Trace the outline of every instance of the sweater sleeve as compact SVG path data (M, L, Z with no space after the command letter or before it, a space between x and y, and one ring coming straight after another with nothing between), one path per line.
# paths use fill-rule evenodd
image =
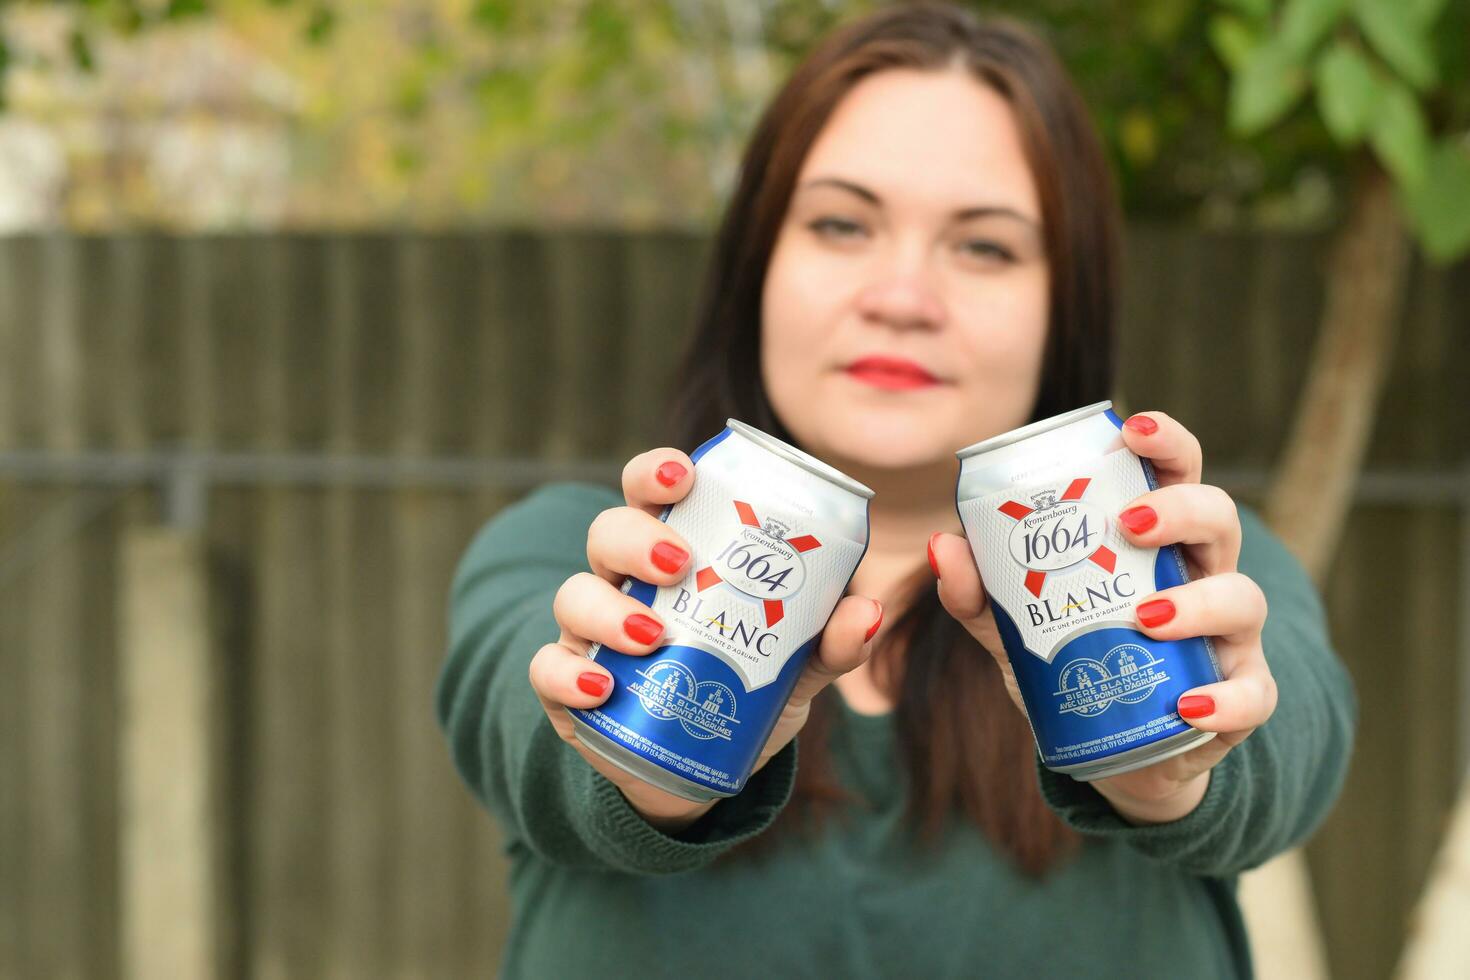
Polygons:
M1086 784L1037 766L1044 798L1066 823L1083 834L1123 841L1150 857L1202 876L1236 875L1305 840L1325 817L1339 793L1347 771L1357 711L1353 684L1330 644L1321 601L1304 570L1256 514L1242 507L1240 515L1244 536L1239 568L1260 586L1268 599L1268 613L1262 636L1263 650L1278 686L1278 706L1269 720L1239 744L1212 771L1210 784L1200 805L1185 817L1169 823L1136 827L1124 821L1098 792Z
M503 510L478 533L460 562L453 581L449 607L449 649L436 686L435 711L456 768L475 796L500 820L511 843L519 843L546 860L569 867L650 874L683 871L707 864L732 846L766 829L790 796L795 770L795 743L774 756L738 796L719 802L697 822L673 836L654 828L630 806L620 791L556 734L528 680L529 662L537 650L560 635L552 613L552 600L565 579L586 568L586 531L598 512L623 502L612 490L587 484L552 484Z

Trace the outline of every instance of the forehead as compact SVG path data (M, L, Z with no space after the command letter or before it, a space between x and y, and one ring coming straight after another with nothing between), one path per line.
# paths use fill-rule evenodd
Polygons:
M839 176L873 189L887 203L930 206L945 210L979 204L1008 204L1029 215L1039 216L1038 198L1013 110L1000 94L957 66L941 70L887 69L864 78L841 100L809 152L800 172L799 182L822 176Z

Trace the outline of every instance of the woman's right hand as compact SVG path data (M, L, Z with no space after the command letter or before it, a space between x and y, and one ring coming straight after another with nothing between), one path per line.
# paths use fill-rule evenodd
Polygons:
M664 506L682 500L692 489L696 471L689 457L678 450L665 448L643 453L627 463L621 479L627 506L610 508L597 516L588 531L587 555L591 571L571 576L558 591L552 608L561 631L558 640L541 648L530 663L530 681L558 735L577 750L588 763L617 786L632 805L649 823L670 832L686 827L715 804L690 802L643 781L586 748L573 734L573 723L565 708L588 709L602 704L611 695L614 682L607 670L586 657L592 643L602 643L629 655L646 655L659 647L664 626L647 606L619 590L629 575L658 586L674 585L686 577L692 552L688 543L658 517ZM831 681L867 660L870 642L882 619L882 607L872 599L847 595L838 604L755 766L756 772L797 734L808 716L811 699Z

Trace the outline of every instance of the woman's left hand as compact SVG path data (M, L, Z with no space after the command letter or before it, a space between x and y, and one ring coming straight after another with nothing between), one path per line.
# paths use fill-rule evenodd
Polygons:
M1147 549L1180 543L1191 575L1190 583L1141 597L1135 608L1139 630L1154 639L1173 640L1197 636L1211 636L1225 680L1190 690L1179 698L1177 709L1184 720L1197 729L1216 732L1218 736L1193 750L1147 767L1090 783L1125 819L1137 824L1165 822L1183 817L1198 806L1208 787L1210 770L1273 714L1277 698L1276 685L1262 651L1261 634L1267 611L1265 597L1254 581L1237 571L1242 535L1236 505L1222 489L1201 484L1202 456L1199 441L1178 422L1159 412L1131 415L1121 432L1128 448L1153 462L1160 488L1133 500L1118 516L1118 528L1132 542ZM930 540L931 562L939 573L940 601L997 660L1012 700L1021 708L1020 696L969 546L964 537L941 533Z

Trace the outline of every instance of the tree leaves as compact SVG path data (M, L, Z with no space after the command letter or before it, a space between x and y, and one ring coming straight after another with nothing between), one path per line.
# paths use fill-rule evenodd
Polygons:
M1232 79L1229 108L1229 124L1235 132L1245 135L1257 133L1279 120L1289 111L1306 90L1307 74L1301 62L1279 38L1272 38L1250 50Z
M1229 125L1237 135L1257 135L1284 119L1311 83L1319 117L1337 145L1350 148L1365 140L1399 187L1401 202L1427 254L1444 261L1470 250L1470 149L1450 138L1435 145L1423 102L1443 86L1430 31L1446 6L1444 0L1288 0L1273 23L1269 4L1242 0L1216 0L1240 13L1216 15L1208 25L1211 44L1230 71ZM1326 48L1311 58L1326 37Z
M1426 120L1417 98L1403 83L1395 79L1384 85L1378 107L1378 112L1369 135L1370 144L1387 169L1401 186L1412 188L1422 180L1425 174L1430 144Z
M1317 62L1314 78L1318 108L1329 131L1337 142L1345 146L1355 145L1365 135L1376 112L1380 94L1379 86L1369 63L1355 45L1338 40L1326 50Z
M1270 16L1272 0L1222 0L1223 4L1234 8L1254 19L1263 20Z
M95 59L90 40L85 32L79 29L73 29L69 35L68 46L73 60L77 67L85 72L90 73L95 70Z
M304 29L304 34L308 42L319 45L325 43L329 40L336 26L336 15L333 8L325 4L318 4L313 10Z
M1354 9L1355 19L1377 54L1420 91L1428 90L1435 83L1437 76L1434 56L1425 25L1416 22L1410 8L1399 0L1356 0Z
M1224 64L1234 72L1242 66L1250 52L1259 42L1257 33L1240 18L1232 15L1217 15L1210 20L1208 32L1211 45Z
M1446 263L1470 250L1470 149L1453 140L1445 140L1431 151L1422 182L1404 191L1402 198L1406 211L1416 227L1423 249L1433 260Z
M1288 0L1282 14L1281 23L1278 33L1282 43L1298 58L1305 57L1337 21L1346 6L1347 0Z
M170 0L164 11L163 17L167 20L180 20L192 17L202 16L211 12L209 3L205 0Z

